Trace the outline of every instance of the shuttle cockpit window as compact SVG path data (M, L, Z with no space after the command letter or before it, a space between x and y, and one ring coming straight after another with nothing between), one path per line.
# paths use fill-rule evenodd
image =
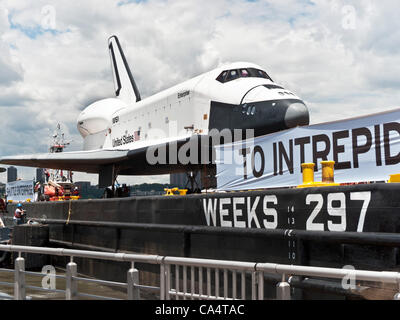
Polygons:
M228 72L229 71L223 71L217 78L216 80L223 83L226 76Z
M222 83L224 83L240 78L253 77L264 78L273 81L268 75L265 71L253 68L242 68L244 69L235 70L237 69L231 70L226 70L221 73L216 79L218 81Z
M227 75L225 79L225 83L226 82L236 79L240 77L239 72L236 70L230 70Z
M240 72L241 77L249 77L250 75L248 71L246 70L248 69L241 69Z

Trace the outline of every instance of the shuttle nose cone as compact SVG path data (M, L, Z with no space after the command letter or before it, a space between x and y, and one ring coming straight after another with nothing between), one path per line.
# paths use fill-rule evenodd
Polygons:
M304 103L297 102L295 103L290 104L285 114L284 120L287 127L288 128L292 128L298 126L308 125L309 123L309 113L307 108Z

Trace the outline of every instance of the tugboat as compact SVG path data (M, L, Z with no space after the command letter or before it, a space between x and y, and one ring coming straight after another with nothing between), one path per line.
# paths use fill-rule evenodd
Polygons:
M38 201L55 201L76 200L80 199L79 188L73 184L73 172L55 169L45 169L44 172L46 178L46 182L42 184L38 181L35 186L35 196ZM57 124L57 128L53 136L53 142L50 146L49 151L51 153L59 153L64 151L64 150L70 143L65 140L65 136L61 129L60 124Z

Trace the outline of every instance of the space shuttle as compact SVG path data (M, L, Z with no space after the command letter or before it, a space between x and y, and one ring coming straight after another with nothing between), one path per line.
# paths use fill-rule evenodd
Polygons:
M210 163L181 163L179 159L162 164L150 164L146 156L150 148L153 150L174 144L178 150L187 142L196 138L209 136L211 132L219 132L223 130L252 129L256 137L278 131L309 124L309 113L305 104L297 95L274 82L264 69L256 64L245 62L238 62L222 66L148 97L142 99L117 36L111 36L108 43L116 96L95 102L84 109L78 116L77 127L83 139L83 151L10 156L0 158L0 164L76 171L99 174L99 187L112 185L117 175L152 175L191 171L215 165L210 157Z

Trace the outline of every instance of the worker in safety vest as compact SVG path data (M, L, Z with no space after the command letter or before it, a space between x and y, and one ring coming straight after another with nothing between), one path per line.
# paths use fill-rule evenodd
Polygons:
M22 204L20 203L18 203L14 215L13 219L14 221L14 225L19 225L24 223L25 214L25 210L22 209Z
M49 181L50 175L50 173L49 172L46 168L44 172L45 173L46 181L47 183Z
M78 187L75 187L72 193L74 197L75 196L79 196L79 191Z
M0 198L0 213L2 213L6 212L7 208L7 206L6 201L2 198Z

